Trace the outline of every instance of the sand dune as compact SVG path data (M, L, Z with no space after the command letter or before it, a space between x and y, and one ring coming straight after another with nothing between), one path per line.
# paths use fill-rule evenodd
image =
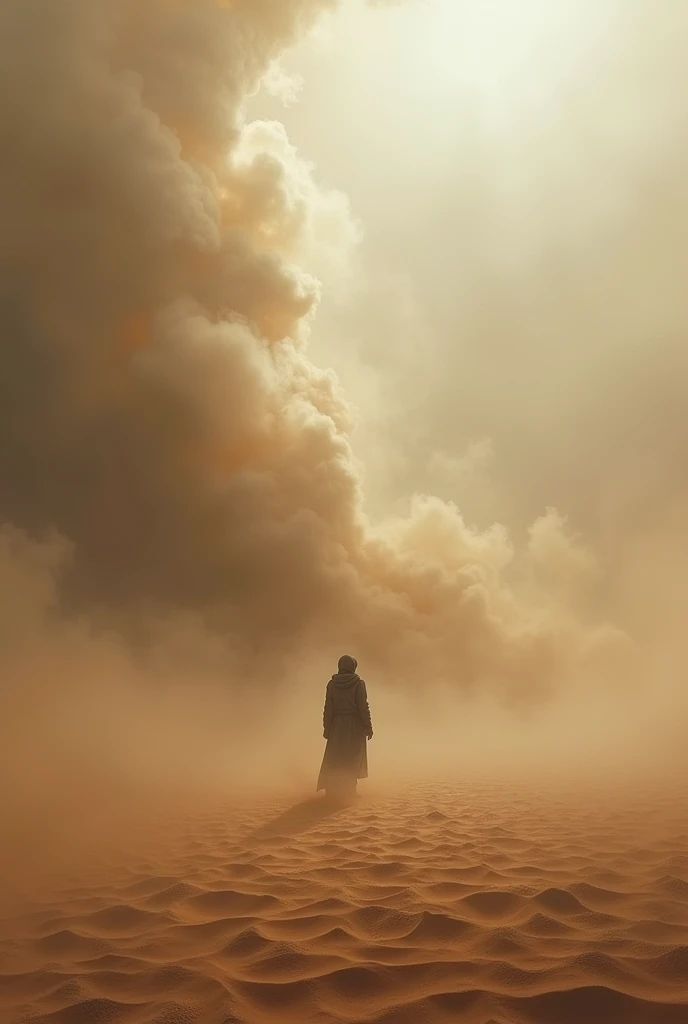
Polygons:
M583 1024L686 1024L688 1020L688 843L685 793L650 791L623 800L603 793L569 793L464 782L417 785L397 793L370 790L351 807L338 809L317 798L291 806L272 801L170 816L124 836L118 850L92 858L88 868L43 883L43 896L4 902L0 930L0 1019L8 1024L287 1024Z

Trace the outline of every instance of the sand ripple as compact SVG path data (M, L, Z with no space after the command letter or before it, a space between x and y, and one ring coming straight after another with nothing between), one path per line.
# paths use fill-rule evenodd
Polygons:
M536 797L527 790L507 795L504 788L462 784L408 789L403 796L371 796L339 811L316 799L288 809L273 805L186 815L164 822L84 877L63 880L60 893L30 907L6 907L0 920L0 1020L6 1024L468 1024L688 1024L688 842L681 800L653 795L624 804Z

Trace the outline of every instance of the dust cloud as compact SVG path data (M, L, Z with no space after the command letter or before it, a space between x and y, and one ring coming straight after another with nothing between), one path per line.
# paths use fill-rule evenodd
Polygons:
M410 405L401 440L428 414L425 440L402 460L407 481L423 461L440 467L463 453L451 450L452 431L476 385L494 448L498 489L505 507L481 528L462 516L461 502L415 493L407 509L378 514L366 500L365 445L354 447L359 416L334 372L311 361L308 342L317 344L321 278L340 280L343 294L355 294L361 228L342 193L323 189L279 122L245 117L262 80L291 102L295 86L276 62L333 5L312 0L68 0L7 0L0 12L0 136L4 158L0 171L0 566L2 709L3 816L11 827L44 821L83 820L120 794L192 791L311 785L319 755L322 688L340 652L353 650L370 687L379 774L480 763L608 763L614 749L625 765L643 735L653 756L667 738L666 708L673 708L681 616L662 617L682 589L675 553L685 551L680 515L674 520L677 550L653 518L645 534L626 532L625 485L660 509L664 476L644 474L654 452L668 473L668 445L685 443L685 430L658 389L658 373L679 401L681 346L656 339L681 336L678 263L667 277L679 244L667 181L645 179L633 153L619 151L615 169L626 176L626 210L612 231L573 250L557 292L532 264L529 293L513 282L491 295L490 376L481 363L449 393L457 368L447 348L419 348L415 365L382 346L381 373L401 404L423 380L421 409ZM617 544L611 569L599 552L600 529L581 539L565 502L542 501L521 541L519 517L551 451L539 449L529 467L523 448L500 479L502 430L523 442L524 409L508 402L533 367L518 358L510 304L519 288L541 340L561 329L557 350L597 353L595 337L612 337L605 354L621 353L629 329L642 341L623 361L616 393L573 380L575 408L590 408L584 446L558 422L549 435L558 462L559 496L591 501L612 462L615 501L602 506L627 545ZM667 414L645 437L644 462L628 429L634 409ZM594 280L595 324L567 314ZM558 406L562 378L537 391L541 410ZM684 191L677 140L667 157L677 198ZM449 250L424 246L442 287ZM659 279L676 315L657 321ZM626 370L630 359L644 388L640 407ZM377 413L401 422L385 390ZM655 204L664 209L663 227L674 248L664 249ZM535 213L545 219L561 198L555 195ZM389 445L390 465L399 465L399 439ZM657 40L636 34L635 45L650 49ZM573 200L597 186L591 174ZM502 345L515 355L513 365L501 363ZM677 474L671 494L685 494ZM569 380L567 358L557 371Z

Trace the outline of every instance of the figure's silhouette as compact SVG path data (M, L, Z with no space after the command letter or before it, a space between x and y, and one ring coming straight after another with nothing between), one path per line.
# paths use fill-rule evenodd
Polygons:
M324 735L327 742L317 786L318 791L324 789L328 796L346 798L354 795L358 779L368 778L367 741L373 738L373 730L365 683L357 673L357 660L345 654L338 661L338 671L327 684L323 717Z

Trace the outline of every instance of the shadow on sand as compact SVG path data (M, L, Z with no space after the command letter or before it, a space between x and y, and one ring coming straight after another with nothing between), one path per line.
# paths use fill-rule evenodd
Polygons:
M290 836L306 831L318 823L334 815L352 805L353 801L336 800L330 797L319 797L314 797L295 805L271 821L262 826L252 834L251 838L255 840Z

